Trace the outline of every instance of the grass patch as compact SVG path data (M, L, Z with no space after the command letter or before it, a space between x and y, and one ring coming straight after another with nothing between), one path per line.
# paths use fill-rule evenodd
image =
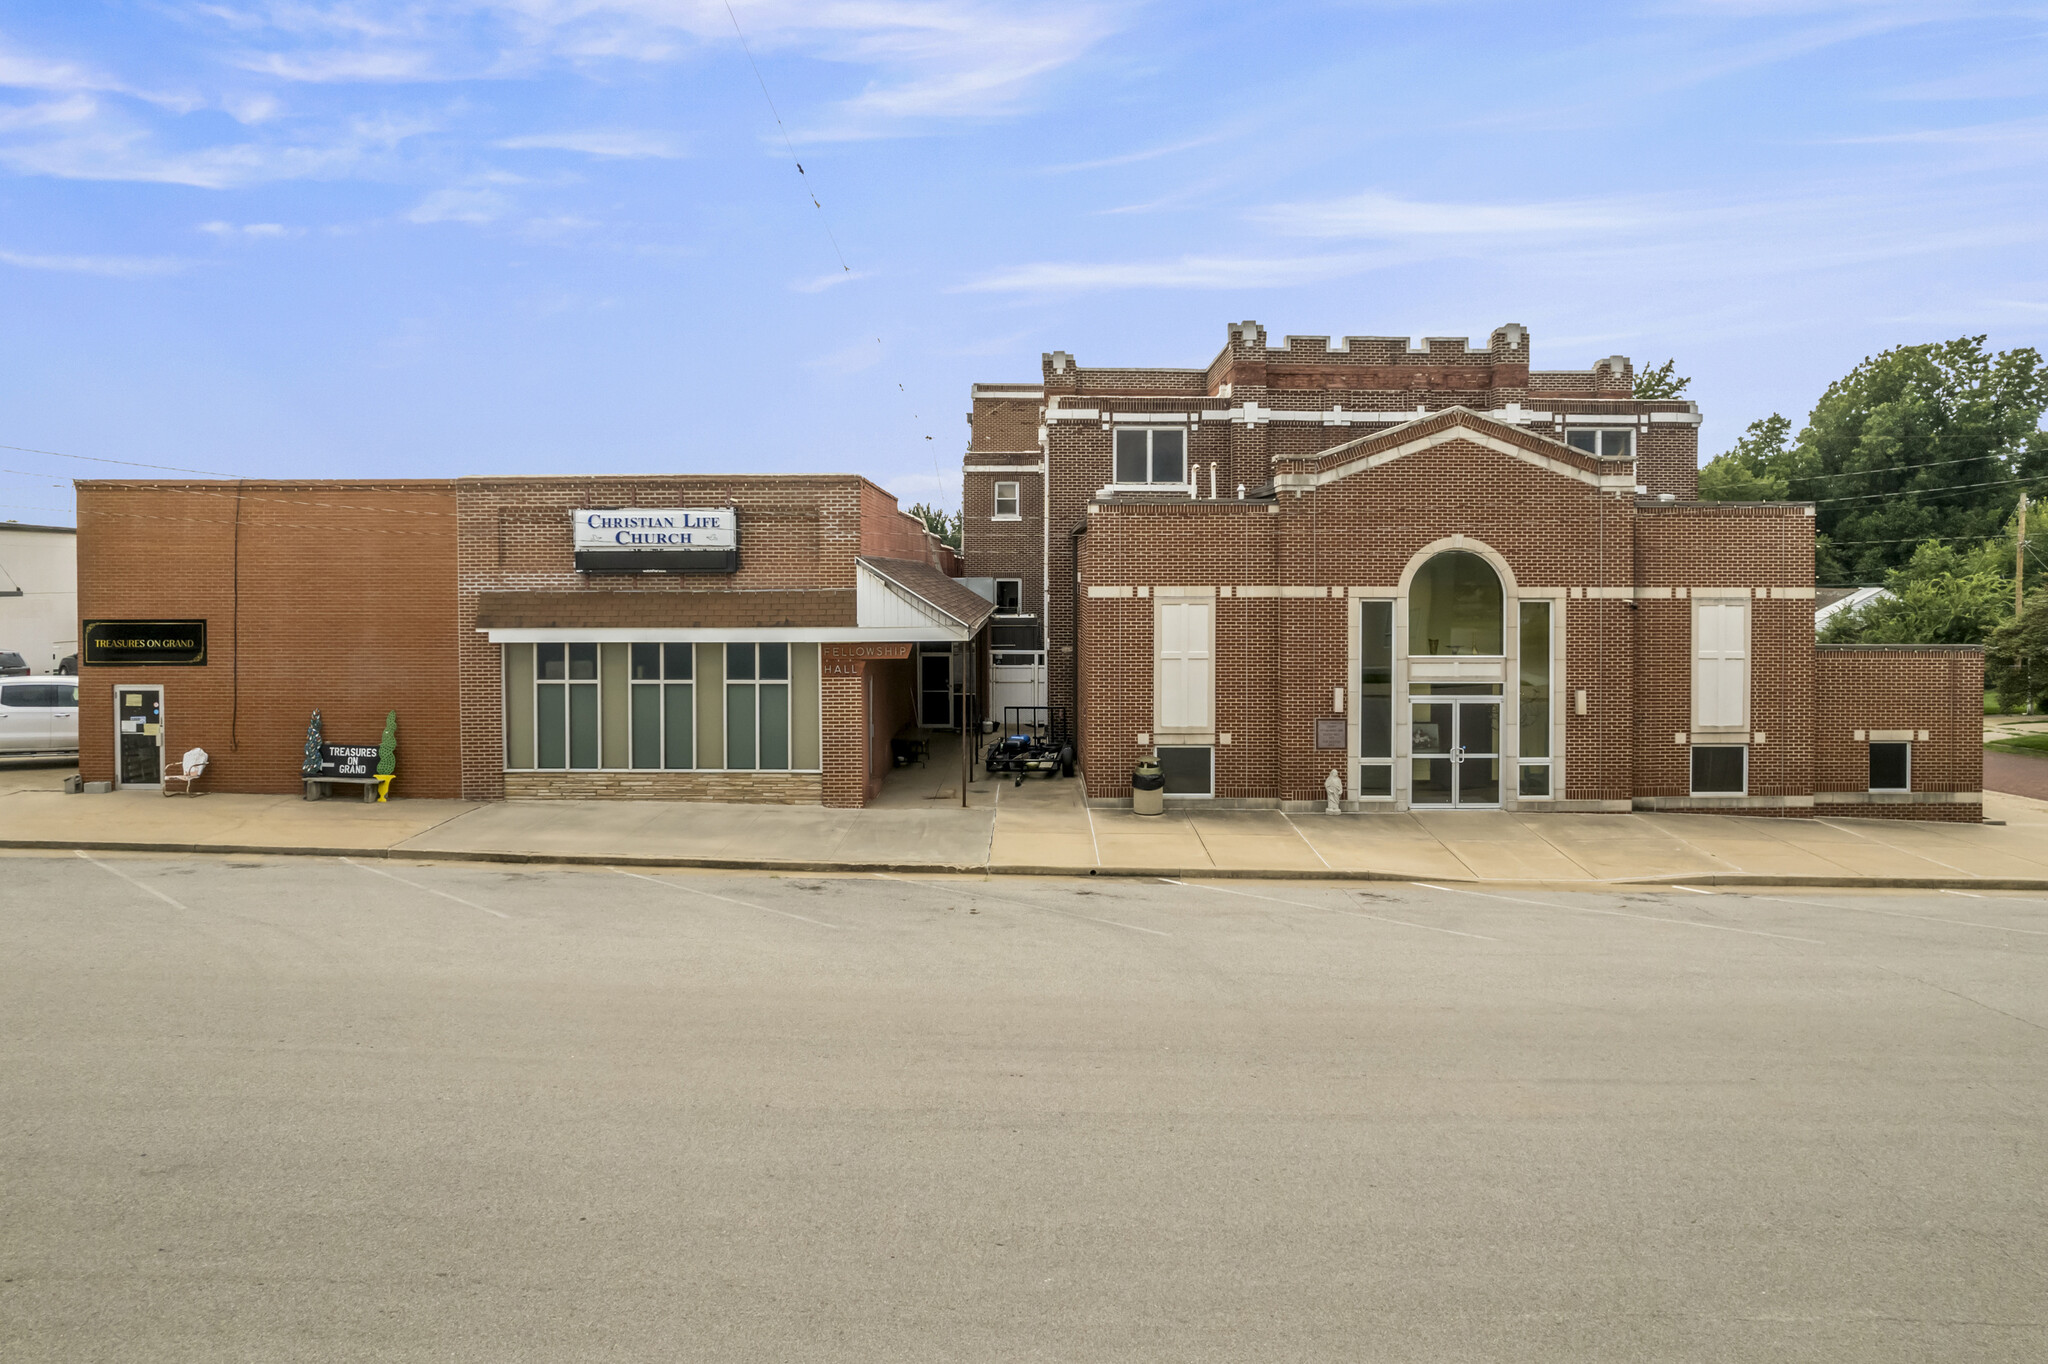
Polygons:
M1985 748L1999 751L2028 754L2048 757L2048 733L2003 738L1988 742Z

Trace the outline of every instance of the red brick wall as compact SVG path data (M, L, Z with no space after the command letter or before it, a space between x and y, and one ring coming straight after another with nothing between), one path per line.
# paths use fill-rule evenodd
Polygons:
M1813 588L1814 521L1800 505L1754 506L1644 503L1638 509L1634 568L1638 585L1669 596L1638 595L1634 624L1639 659L1634 795L1686 797L1690 789L1690 744L1674 743L1674 735L1692 732L1692 588L1739 587L1751 589L1750 731L1765 733L1765 743L1750 746L1749 793L1754 796L1803 796L1813 792L1814 659Z
M466 479L457 484L462 531L457 567L455 632L460 647L463 732L463 793L470 799L496 799L504 796L501 652L475 629L478 594L489 590L593 594L594 611L612 594L715 592L743 602L751 591L777 603L788 590L854 589L856 556L863 551L863 505L882 505L901 522L889 496L854 475L775 475ZM571 513L578 508L610 506L734 506L739 510L740 570L733 575L584 575L573 567ZM829 756L835 744L829 708L824 743ZM835 788L827 771L827 799Z
M1218 491L1230 498L1240 482L1255 490L1272 479L1275 457L1312 454L1384 427L1231 418L1249 402L1269 411L1358 412L1435 411L1459 404L1486 413L1514 403L1553 413L1631 420L1653 413L1694 416L1693 403L1633 400L1633 370L1601 362L1585 372L1531 372L1529 334L1519 326L1503 326L1476 349L1464 338L1426 338L1418 348L1407 338L1349 336L1340 344L1321 337L1270 338L1257 322L1231 324L1223 351L1204 369L1080 367L1063 351L1044 355L1035 405L1048 402L1103 412L1101 421L1051 421L1046 425L1051 599L1046 605L1050 701L1071 704L1076 693L1068 541L1095 491L1111 480L1109 415L1202 413L1189 439L1189 461L1202 467L1202 493L1208 494L1208 468L1215 465ZM1637 479L1652 491L1690 499L1696 491L1697 427L1688 421L1652 423L1641 439ZM969 464L989 461L984 452L1018 447L1024 438L1023 401L992 394L974 399ZM1024 576L1022 547L971 558L977 576ZM1003 546L979 499L969 493L967 543ZM1629 629L1627 607L1587 606L1581 615L1610 632ZM1620 769L1602 775L1602 787L1625 789L1630 776ZM1558 436L1561 425L1540 430Z
M1233 737L1217 750L1219 797L1319 800L1326 774L1344 755L1314 748L1314 720L1331 714L1331 691L1348 683L1347 587L1395 587L1411 559L1430 544L1460 533L1501 553L1522 587L1628 586L1632 580L1634 503L1460 439L1271 503L1179 502L1103 505L1089 520L1083 542L1084 580L1095 585L1259 585L1336 590L1327 597L1217 598L1217 730ZM1589 690L1588 716L1567 715L1565 799L1618 800L1630 797L1635 646L1628 601L1582 598L1562 603L1568 651L1564 676L1552 685ZM1152 601L1136 597L1085 599L1090 674L1084 708L1084 757L1093 796L1119 795L1138 749L1135 735L1152 729Z
M1840 815L1976 820L1981 817L1981 802L1950 804L1860 803L1834 806L1824 801L1828 792L1862 792L1868 789L1868 740L1855 740L1856 730L1926 730L1930 738L1913 742L1911 780L1914 793L1980 793L1983 786L1982 706L1983 654L1975 646L1817 646L1815 788L1817 809Z
M80 481L79 608L84 619L207 619L209 655L206 667L81 667L81 775L90 782L113 778L113 689L124 682L164 685L167 760L197 745L212 756L201 790L284 794L300 791L302 747L311 710L321 709L329 743L377 743L389 709L399 714L398 796L453 797L460 793L455 627L456 498L453 484L441 481L180 483Z

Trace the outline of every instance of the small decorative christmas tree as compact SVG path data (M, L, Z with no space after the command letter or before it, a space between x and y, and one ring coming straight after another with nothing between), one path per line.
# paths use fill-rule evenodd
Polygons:
M319 710L313 710L307 731L302 760L302 776L309 777L319 776L322 764L321 749L323 745L322 718Z
M396 712L393 710L388 713L386 723L379 747L378 763L375 775L382 777L395 776L396 766L397 730L398 724Z

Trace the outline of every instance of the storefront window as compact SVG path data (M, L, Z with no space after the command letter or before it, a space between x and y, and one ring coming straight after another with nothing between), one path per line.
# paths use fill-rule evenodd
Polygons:
M1361 666L1359 712L1360 764L1354 798L1386 798L1392 796L1393 602L1388 600L1361 601Z
M1448 551L1431 558L1416 575L1409 589L1409 654L1498 656L1503 654L1503 591L1498 575L1481 556L1465 551Z
M821 649L819 643L567 643L508 643L503 647L505 756L507 770L690 770L699 768L815 772L822 769Z
M1546 600L1524 600L1519 603L1520 645L1519 674L1520 769L1518 791L1522 797L1547 797L1553 794L1551 779L1551 671L1552 667L1551 604Z
M691 644L637 643L631 646L631 765L636 769L687 769L693 765L694 694Z
M789 646L783 643L726 645L726 768L742 770L786 770L790 767Z

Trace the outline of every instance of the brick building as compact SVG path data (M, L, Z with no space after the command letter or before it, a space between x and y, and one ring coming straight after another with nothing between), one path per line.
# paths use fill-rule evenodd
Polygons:
M1631 362L1612 356L1583 371L1532 371L1528 332L1510 323L1475 351L1463 338L1290 338L1274 346L1256 322L1231 325L1222 351L1204 368L1083 368L1065 351L1045 355L1038 383L975 385L964 469L964 553L973 574L995 579L995 693L1072 708L1090 800L1126 801L1133 762L1157 755L1175 796L1266 806L1320 805L1334 771L1347 809L1701 810L1787 816L1822 813L1967 820L1981 818L1980 651L1960 648L1838 649L1815 645L1812 506L1697 502L1697 406L1634 398Z
M950 729L980 686L981 638L994 605L958 582L958 560L883 490L855 475L255 482L80 481L81 777L151 787L165 759L197 746L210 752L209 790L297 792L306 724L317 708L330 743L375 744L390 710L400 714L399 794L426 797L605 797L865 804L890 763L889 741L911 720Z

